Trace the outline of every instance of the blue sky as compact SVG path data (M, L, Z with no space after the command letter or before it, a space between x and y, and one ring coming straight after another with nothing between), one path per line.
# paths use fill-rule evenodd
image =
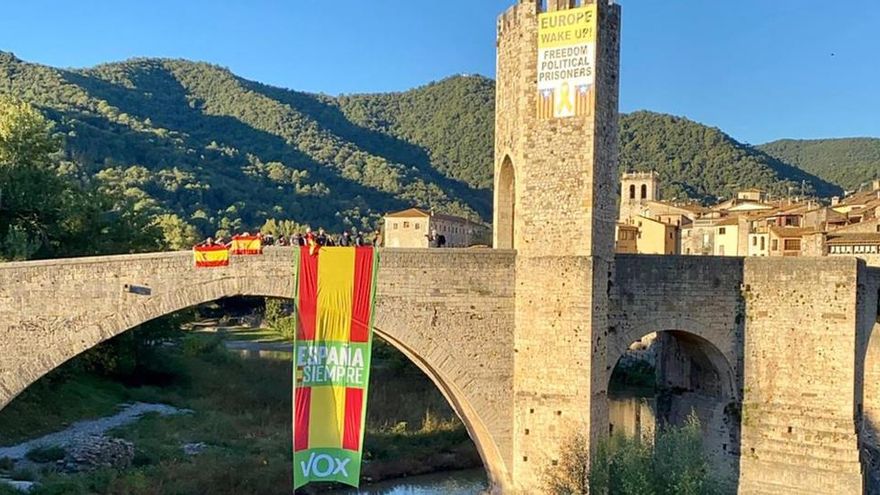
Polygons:
M516 0L247 0L155 0L145 1L92 0L75 2L6 0L0 10L0 50L10 51L28 61L63 67L82 67L139 56L158 56L202 60L225 66L244 77L284 87L330 94L403 90L458 73L477 73L494 77L495 16ZM734 3L715 0L619 0L623 8L621 111L645 109L682 115L718 127L742 141L757 143L784 137L806 138L880 135L880 0L854 0L838 3L825 0L742 0Z

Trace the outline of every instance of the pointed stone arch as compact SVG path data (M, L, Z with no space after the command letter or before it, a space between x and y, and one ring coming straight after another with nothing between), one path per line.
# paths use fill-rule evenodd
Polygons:
M515 170L512 161L508 154L503 160L496 174L495 197L494 248L499 249L516 249L516 234L515 230L516 216L516 187Z

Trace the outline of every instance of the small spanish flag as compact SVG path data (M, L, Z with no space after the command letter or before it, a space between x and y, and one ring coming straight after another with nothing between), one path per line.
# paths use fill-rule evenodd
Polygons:
M255 255L262 254L262 250L261 237L254 235L251 236L237 235L232 237L231 250L231 255Z
M193 250L195 265L197 267L213 267L228 266L229 262L229 251L225 245L213 245L211 246L195 246Z

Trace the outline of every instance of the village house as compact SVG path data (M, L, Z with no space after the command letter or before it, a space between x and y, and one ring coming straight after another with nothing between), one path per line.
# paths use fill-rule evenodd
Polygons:
M764 191L754 188L738 191L736 197L709 207L661 200L659 176L656 172L623 173L620 217L617 229L617 252L625 253L733 256L856 256L864 259L871 265L880 266L880 179L873 181L870 189L860 191L843 198L833 197L829 206L818 201L789 198L770 200Z
M444 236L446 241L445 247L466 247L488 243L488 229L484 226L461 217L436 213L417 208L412 208L405 210L386 214L384 218L384 246L389 247L414 248L429 248L429 236L433 230L439 235Z

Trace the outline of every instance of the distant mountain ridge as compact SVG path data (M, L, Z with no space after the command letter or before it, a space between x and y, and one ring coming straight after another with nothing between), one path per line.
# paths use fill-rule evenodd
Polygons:
M822 139L806 140L784 139L757 146L757 148L781 160L796 166L828 181L833 182L849 190L855 190L875 178L880 178L880 138L843 138L841 139Z
M135 59L83 69L59 69L25 62L6 52L0 52L0 93L34 103L50 117L65 136L67 158L80 165L105 186L135 199L137 207L154 213L173 212L205 233L257 227L270 217L334 229L375 227L384 212L416 205L487 222L491 221L495 84L482 76L456 76L403 92L332 97L279 88L240 78L226 69L205 63L165 59ZM738 189L757 186L779 196L793 190L824 196L839 194L840 187L774 156L738 142L716 129L679 117L648 112L621 115L621 170L657 170L663 179L665 197L709 201L732 195Z

